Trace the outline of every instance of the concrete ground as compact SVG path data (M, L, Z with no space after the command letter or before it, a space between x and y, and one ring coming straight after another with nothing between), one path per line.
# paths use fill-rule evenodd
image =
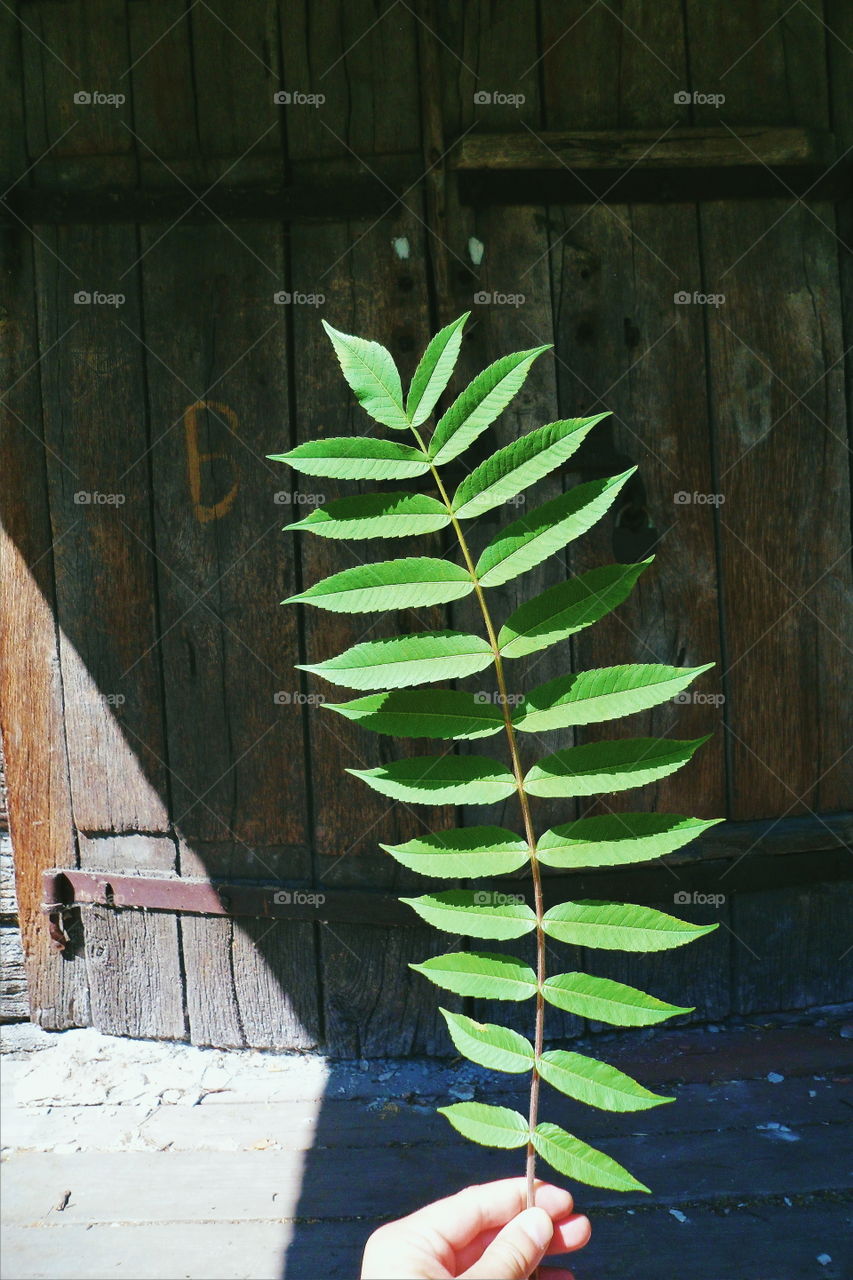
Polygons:
M382 1061L341 1063L310 1055L204 1049L181 1044L116 1039L88 1029L52 1034L24 1024L3 1030L3 1280L98 1280L119 1275L141 1280L334 1280L357 1276L361 1247L374 1226L463 1185L518 1171L518 1152L487 1151L462 1142L433 1108L449 1099L487 1098L523 1107L517 1078L490 1075L465 1062ZM620 1117L592 1111L551 1093L544 1113L614 1155L654 1190L650 1198L575 1188L577 1202L593 1219L593 1244L572 1261L577 1280L836 1280L853 1277L853 1089L853 1045L849 1029L829 1020L818 1026L662 1031L596 1038L590 1050L678 1097L673 1105Z

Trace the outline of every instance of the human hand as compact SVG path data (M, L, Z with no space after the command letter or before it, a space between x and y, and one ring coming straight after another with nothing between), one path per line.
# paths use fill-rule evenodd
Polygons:
M468 1187L458 1193L431 1204L402 1219L385 1224L370 1236L364 1254L360 1280L527 1280L544 1255L576 1251L587 1243L592 1231L587 1217L573 1212L573 1196L556 1186L537 1181L535 1192L536 1208L526 1209L526 1179L514 1178ZM547 1271L549 1280L573 1280L570 1271Z

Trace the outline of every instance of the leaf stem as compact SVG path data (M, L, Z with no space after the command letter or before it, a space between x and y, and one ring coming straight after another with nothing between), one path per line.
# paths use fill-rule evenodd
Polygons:
M474 584L474 588L494 658L494 666L514 777L528 845L534 894L534 908L536 917L537 987L535 1004L534 1064L532 1070L530 1093L529 1126L531 1135L537 1125L540 1081L538 1064L543 1048L545 1003L543 993L545 978L545 938L542 924L544 912L541 872L537 855L537 841L530 808L529 797L524 787L524 773L521 763L516 733L512 720L502 657L490 611L465 537L437 468L430 461L430 470L441 498L447 510L462 553ZM535 1150L531 1139L527 1146L526 1171L528 1208L535 1205ZM429 452L418 430L410 427L423 453Z

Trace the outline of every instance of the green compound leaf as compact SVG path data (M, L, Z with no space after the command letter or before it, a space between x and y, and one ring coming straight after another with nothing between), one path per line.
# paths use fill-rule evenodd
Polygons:
M406 411L412 426L418 427L430 416L438 399L446 387L456 362L462 339L462 329L471 312L467 312L444 328L432 338L413 376L406 402Z
M547 830L537 842L537 858L545 865L567 869L622 865L643 861L662 856L682 847L723 819L704 820L676 815L649 813L613 813L583 819Z
M637 738L593 743L566 749L548 756L529 771L524 782L525 790L532 795L563 798L592 795L602 792L613 792L637 787L671 774L687 762L710 735L696 740Z
M480 637L451 631L434 631L356 644L337 656L317 664L297 664L297 668L317 674L334 683L355 689L390 689L461 677L480 671L491 664L493 655L488 643Z
M649 1192L649 1188L642 1184L613 1159L552 1123L543 1122L537 1125L532 1138L535 1149L552 1167L565 1176L590 1185L624 1192L633 1191Z
M503 728L504 722L500 709L478 699L477 695L464 691L444 689L387 691L343 704L324 703L324 709L332 710L372 731L401 737L468 740L494 735Z
M544 1053L537 1062L539 1075L559 1091L588 1105L612 1112L629 1112L647 1109L674 1101L674 1098L654 1094L629 1076L606 1063L574 1052L552 1050Z
M463 1136L482 1145L505 1148L514 1148L526 1145L529 1138L529 1122L519 1113L511 1109L474 1102L464 1102L438 1108L438 1113L444 1115Z
M715 664L709 663L700 667L688 669L656 664L622 665L595 669L558 677L537 688L520 703L513 716L514 727L521 732L540 732L605 721L649 709L675 697L700 674Z
M400 443L367 437L334 437L304 442L287 453L266 455L269 459L286 463L301 473L344 479L401 479L420 476L429 470L429 461L421 450Z
M410 964L410 968L426 977L439 987L463 996L506 1000L518 1002L533 997L537 988L536 974L530 966L511 956L481 952L455 952L433 957L419 964Z
M447 1024L452 1041L459 1052L477 1064L491 1069L511 1073L522 1073L531 1069L534 1062L533 1046L525 1037L514 1031L496 1024L483 1024L465 1016L439 1008Z
M581 1017L618 1026L643 1027L657 1024L672 1016L688 1014L694 1011L693 1007L682 1007L670 1004L631 986L610 979L579 972L570 972L547 978L543 986L543 994L548 1002L563 1010Z
M615 564L594 569L584 574L553 586L519 607L510 617L499 633L498 644L504 657L517 658L543 649L576 633L607 615L627 598L641 573L652 562L652 558L641 563L629 565Z
M536 921L535 914L526 903L514 901L511 895L488 891L458 889L414 898L400 898L429 923L452 934L503 940L520 937L534 929Z
M618 476L582 484L529 512L503 530L487 546L476 564L476 572L482 587L493 587L507 582L534 567L591 528L612 504L621 489L637 468L633 467Z
M449 754L442 756L432 756L401 759L387 765L365 770L346 769L350 773L363 780L376 791L393 798L423 804L490 804L505 799L515 791L515 780L507 767L495 760L480 756L457 756Z
M563 420L538 428L499 450L475 469L459 486L452 501L456 518L472 518L498 506L547 475L574 453L593 426L609 414L603 413L592 418Z
M684 945L716 929L718 925L695 925L654 909L637 905L606 902L583 901L560 904L547 911L543 919L543 929L547 935L561 942L600 949L639 952L656 952Z
M451 519L444 505L428 495L378 492L337 499L318 508L302 519L284 527L284 531L308 531L325 538L337 539L397 538L430 533L445 527Z
M287 599L282 603L308 603L333 612L359 613L404 608L426 607L462 598L473 591L474 584L468 571L444 559L424 557L410 557L362 565L339 572L319 581L303 592Z
M521 387L534 360L551 345L547 344L538 348L507 355L483 370L458 397L438 422L429 447L430 457L435 465L442 465L458 456L494 421Z
M459 878L475 878L481 875L500 875L516 870L529 860L529 851L526 841L508 830L493 826L475 826L464 828L456 828L415 838L400 846L379 845L403 865L421 874L438 877Z
M406 430L410 424L404 409L400 375L389 352L380 344L342 333L323 320L322 324L332 343L345 378L363 409L375 420L395 430Z

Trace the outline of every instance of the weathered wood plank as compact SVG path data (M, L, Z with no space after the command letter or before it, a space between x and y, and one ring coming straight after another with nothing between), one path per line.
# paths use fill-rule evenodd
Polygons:
M20 931L17 925L1 924L0 929L0 1022L14 1022L27 1020L29 1016L29 1005L24 958Z

